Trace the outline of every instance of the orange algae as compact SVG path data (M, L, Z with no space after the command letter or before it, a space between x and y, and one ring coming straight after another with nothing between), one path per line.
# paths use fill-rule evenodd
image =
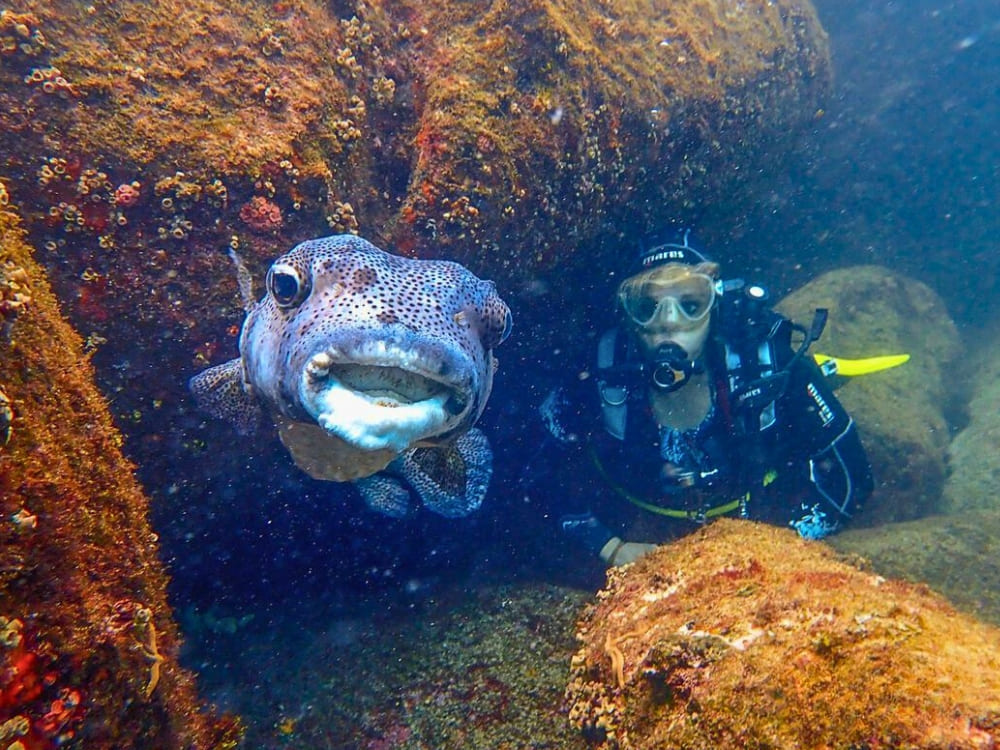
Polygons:
M18 139L27 178L45 157L66 156L152 183L179 170L203 185L220 179L241 201L222 211L187 218L225 243L237 224L238 207L257 190L311 227L337 224L336 204L351 204L363 232L388 244L405 243L438 255L443 249L482 272L501 277L551 263L568 251L557 239L568 216L577 221L576 236L593 240L605 224L593 217L602 209L644 226L671 212L716 199L750 162L755 149L812 117L830 86L827 39L809 2L694 0L677 3L522 0L482 8L464 3L329 3L313 0L277 4L258 0L235 7L217 0L138 0L82 5L70 0L15 0L5 26L24 22L45 41L29 55L14 44L0 74L5 99L0 118L9 136ZM39 68L56 67L73 91L48 96L23 81ZM531 248L525 258L515 258L517 247ZM501 259L495 251L502 240L507 251Z
M8 406L7 441L0 441L0 733L10 747L55 748L84 737L88 748L234 748L240 733L236 720L215 718L200 709L191 676L177 665L178 635L166 598L166 577L157 556L157 542L147 520L147 502L120 448L121 438L93 381L94 374L80 338L63 319L42 268L35 261L16 215L0 208L0 300L19 300L18 307L0 306L0 386Z
M723 519L688 538L660 549L630 567L609 572L608 584L582 618L578 635L583 645L573 659L567 697L570 719L596 746L612 748L710 747L714 748L817 747L840 748L987 748L1000 739L1000 630L960 614L926 587L882 579L840 561L826 545L800 540L792 530Z

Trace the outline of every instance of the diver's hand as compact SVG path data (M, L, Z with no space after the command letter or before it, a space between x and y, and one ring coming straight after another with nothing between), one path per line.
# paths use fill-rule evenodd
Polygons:
M655 549L657 545L646 543L625 542L617 536L610 539L600 551L600 558L610 567L619 566L634 562L641 557Z

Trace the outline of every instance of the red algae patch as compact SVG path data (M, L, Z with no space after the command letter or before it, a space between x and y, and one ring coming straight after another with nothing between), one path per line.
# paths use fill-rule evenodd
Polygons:
M566 695L570 721L600 748L993 748L1000 737L1000 630L959 613L924 586L888 580L844 563L824 544L801 540L792 531L749 522L721 520L686 539L658 550L631 566L610 571L607 586L583 615L577 635L583 645L574 656Z

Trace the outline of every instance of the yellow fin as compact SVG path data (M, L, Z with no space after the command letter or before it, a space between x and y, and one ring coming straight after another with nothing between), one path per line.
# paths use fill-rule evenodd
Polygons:
M886 355L860 359L848 359L816 353L812 356L819 366L831 360L836 364L836 374L844 376L858 376L877 372L899 366L909 361L911 355L907 354Z

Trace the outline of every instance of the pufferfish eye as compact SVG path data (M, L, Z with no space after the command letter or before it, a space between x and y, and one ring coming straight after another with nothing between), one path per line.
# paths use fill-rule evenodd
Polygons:
M484 312L485 329L482 336L484 346L489 349L496 347L508 338L511 332L513 323L510 310L499 298L494 296L486 305Z
M307 281L302 278L299 271L290 265L280 264L275 264L268 272L266 284L267 288L279 307L286 308L294 306L302 302L309 293L309 286Z

